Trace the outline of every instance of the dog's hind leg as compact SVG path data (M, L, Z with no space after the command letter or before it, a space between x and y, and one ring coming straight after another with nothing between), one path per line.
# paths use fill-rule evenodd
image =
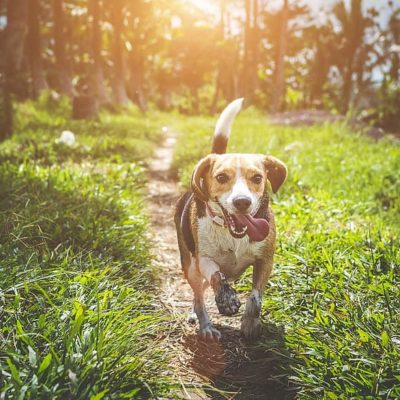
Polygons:
M236 292L228 283L223 273L219 271L219 266L211 258L205 257L200 257L199 264L199 268L202 274L211 286L214 292L216 304L220 314L228 316L236 314L239 310L241 304Z
M210 321L208 314L205 307L204 298L204 289L205 287L203 283L204 278L203 277L196 267L193 259L188 272L188 281L191 286L194 293L194 297L193 310L196 315L199 322L199 334L201 338L208 341L213 340L219 341L221 335L219 331L214 327Z
M272 256L264 260L256 261L253 267L253 289L248 299L247 299L245 311L242 318L241 329L242 334L247 340L252 341L258 338L261 333L260 315L262 303L262 295L272 269L273 257Z

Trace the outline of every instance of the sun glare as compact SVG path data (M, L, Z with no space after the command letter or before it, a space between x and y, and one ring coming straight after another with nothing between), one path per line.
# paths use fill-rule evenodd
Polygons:
M186 0L187 3L190 3L195 5L195 6L211 15L213 15L217 18L219 15L219 11L218 2L214 0L215 1L205 0Z

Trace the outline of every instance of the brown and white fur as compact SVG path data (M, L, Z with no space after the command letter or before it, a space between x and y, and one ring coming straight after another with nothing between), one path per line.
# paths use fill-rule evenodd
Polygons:
M220 332L211 324L203 299L204 290L210 285L214 291L216 303L220 313L224 315L232 315L238 312L240 303L235 291L228 282L237 279L249 266L253 265L253 281L252 290L247 300L241 324L241 331L246 339L255 340L261 332L260 317L262 294L272 270L276 234L275 230L274 215L269 204L267 180L269 181L273 192L276 192L286 179L287 173L286 166L279 160L273 157L260 154L225 154L232 123L237 113L241 110L243 99L237 99L228 105L222 113L216 125L212 153L198 162L192 175L191 189L180 198L176 208L175 221L183 271L194 293L194 301L193 310L199 322L199 335L206 340L220 340ZM246 233L247 228L233 222L245 214L252 218L265 219L269 225L269 232L265 238L259 241L252 240Z

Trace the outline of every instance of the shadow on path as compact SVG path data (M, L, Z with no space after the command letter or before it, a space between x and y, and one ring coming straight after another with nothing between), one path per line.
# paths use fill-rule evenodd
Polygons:
M262 338L255 345L244 342L239 330L228 326L216 325L221 332L222 338L220 342L206 343L200 340L196 334L189 335L184 338L184 345L193 355L191 366L197 373L205 378L210 382L211 388L205 392L212 399L268 399L275 400L295 398L296 388L289 386L286 378L287 358L288 354L284 347L284 330L268 322L264 327Z

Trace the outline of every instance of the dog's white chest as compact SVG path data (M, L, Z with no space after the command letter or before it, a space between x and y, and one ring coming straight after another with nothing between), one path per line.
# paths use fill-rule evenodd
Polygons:
M227 228L221 227L212 222L209 217L199 218L198 238L199 252L200 256L212 258L218 265L227 278L234 279L239 276L242 272L258 258L261 257L264 244L261 242L250 242L248 236L238 239L232 237Z

